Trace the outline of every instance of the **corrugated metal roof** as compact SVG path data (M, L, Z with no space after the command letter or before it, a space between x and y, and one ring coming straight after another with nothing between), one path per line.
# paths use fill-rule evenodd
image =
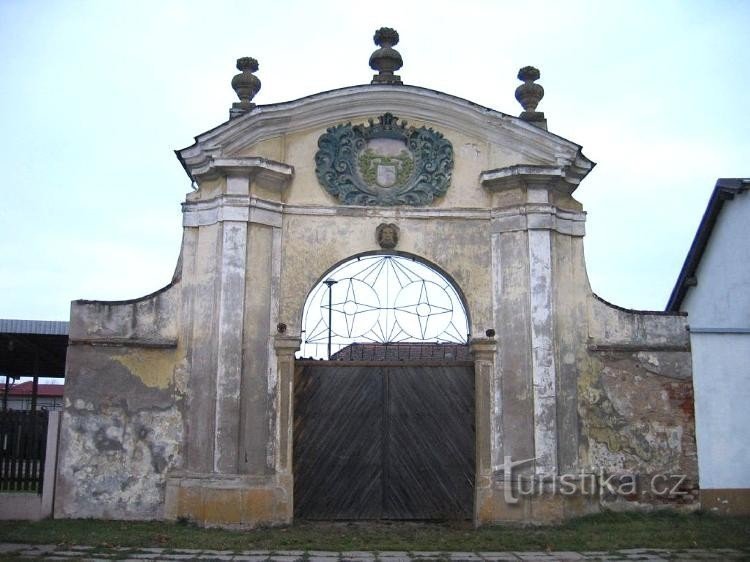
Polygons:
M49 321L27 320L5 319L0 319L0 333L25 334L52 335L68 335L69 327L69 322L65 321Z

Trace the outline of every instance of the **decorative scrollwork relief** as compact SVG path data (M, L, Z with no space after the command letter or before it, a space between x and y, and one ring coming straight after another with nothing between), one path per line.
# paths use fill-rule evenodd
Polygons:
M372 119L365 125L341 124L330 128L319 138L318 145L319 149L315 157L317 177L322 186L344 204L353 205L380 205L384 206L405 205L421 206L430 204L434 199L445 194L450 184L453 165L453 149L451 143L438 132L426 127L407 127L407 123L387 112L378 118L377 124Z

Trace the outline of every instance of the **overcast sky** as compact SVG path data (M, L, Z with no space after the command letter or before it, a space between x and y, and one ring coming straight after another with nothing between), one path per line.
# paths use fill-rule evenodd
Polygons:
M261 104L282 102L326 90L369 82L373 31L380 26L393 26L400 32L403 82L447 92L515 116L522 110L513 97L520 66L537 65L546 94L538 109L546 113L551 131L583 146L585 155L599 164L575 193L588 212L585 246L590 279L595 293L623 307L663 309L717 178L750 176L749 48L750 1L565 2L333 2L42 1L0 0L0 161L3 195L0 207L0 318L67 319L71 299L126 299L147 294L170 282L182 238L180 204L191 185L172 151L192 144L192 137L225 121L235 96L230 84L236 58L248 55L259 59L262 89L255 101Z

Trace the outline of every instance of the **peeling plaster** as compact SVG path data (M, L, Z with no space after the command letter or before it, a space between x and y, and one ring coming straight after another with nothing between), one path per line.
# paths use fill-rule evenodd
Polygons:
M63 506L62 516L81 518L89 517L120 518L158 518L164 498L165 476L169 469L179 464L181 454L182 420L177 410L129 412L117 407L110 407L97 412L69 410L65 412L66 423L63 438L66 445L66 454L60 458L59 472L62 485L57 492L61 499L57 504Z
M687 473L697 480L694 459L685 457L685 444L694 439L693 416L682 409L681 394L690 390L684 388L679 392L673 391L672 395L664 390L675 384L670 378L651 374L643 370L637 354L603 354L599 358L592 360L579 379L580 412L582 427L588 441L588 458L590 466L608 468L622 468L641 473ZM690 381L685 381L682 386L690 387Z
M162 350L150 350L140 349L136 352L130 351L123 354L113 355L113 359L125 367L129 372L135 376L147 387L166 389L175 382L174 374L177 352L166 352Z

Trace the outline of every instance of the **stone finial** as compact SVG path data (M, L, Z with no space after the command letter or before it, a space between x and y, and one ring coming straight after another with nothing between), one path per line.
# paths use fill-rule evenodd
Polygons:
M238 59L236 67L241 72L233 77L231 84L240 100L239 102L234 102L230 111L230 118L238 117L254 108L256 104L252 103L252 100L261 88L261 82L253 73L257 71L259 67L257 60L251 57L243 57Z
M369 64L372 69L378 71L378 74L373 76L372 84L382 84L401 85L402 82L399 76L393 73L403 67L403 61L399 52L391 47L399 43L399 36L397 30L390 28L383 27L375 31L374 37L374 41L380 48L374 51L369 60Z
M520 118L546 129L546 121L543 112L536 111L537 106L545 94L542 86L534 82L540 78L540 71L536 68L531 66L527 66L520 69L518 73L518 79L525 82L515 90L515 97L523 107L524 111L520 114Z

